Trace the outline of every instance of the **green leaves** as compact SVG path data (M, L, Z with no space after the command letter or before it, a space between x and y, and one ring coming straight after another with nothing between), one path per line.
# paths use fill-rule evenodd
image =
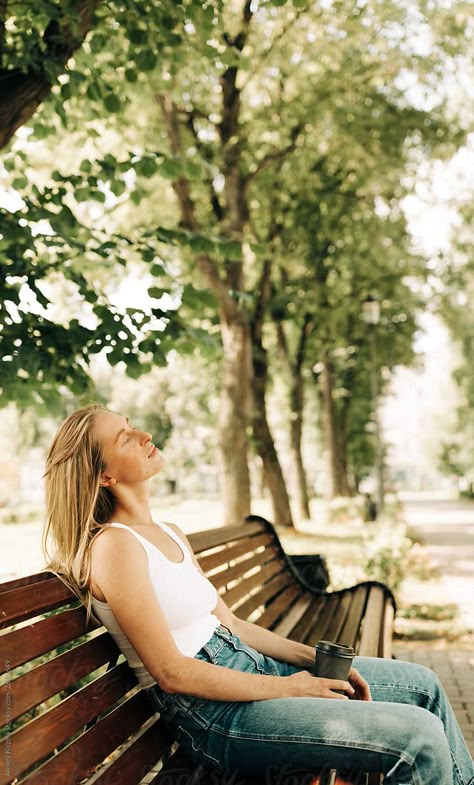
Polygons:
M157 60L156 53L151 49L146 49L139 52L136 59L136 64L138 69L144 72L148 72L153 70L157 64Z
M158 170L158 164L157 160L155 156L144 156L139 159L135 165L135 170L138 176L142 176L146 178L151 178Z
M120 111L121 107L121 103L119 97L114 93L108 93L104 98L104 106L107 111L111 113L115 113Z
M214 237L200 233L183 230L173 230L162 227L156 228L156 238L161 242L172 245L176 245L189 248L194 254L206 254L219 256L229 260L241 261L242 257L242 247L240 243L230 241L224 238Z
M332 341L336 350L347 350L361 294L377 282L395 293L395 304L407 293L398 285L402 277L415 274L405 242L405 222L392 220L391 200L400 201L405 194L405 163L447 144L455 135L443 124L441 108L429 113L415 111L397 81L397 74L414 73L422 61L396 43L394 16L403 32L404 7L378 2L368 15L341 3L314 4L303 0L265 0L253 4L250 32L240 50L241 18L219 0L163 0L159 3L129 0L125 3L97 6L96 26L65 68L46 52L45 30L51 19L63 19L65 5L39 0L30 18L5 25L5 67L46 73L52 81L64 72L33 124L32 143L17 139L28 162L6 160L11 185L23 196L25 207L6 224L0 243L9 272L9 289L0 292L16 303L21 286L46 298L44 283L94 325L80 334L81 319L69 322L73 341L68 347L78 380L91 355L107 349L112 363L126 362L136 377L147 352L156 351L157 363L166 362L166 335L147 334L147 315L142 311L142 320L110 308L109 296L126 276L140 269L158 280L146 282L151 296L165 303L171 269L176 271L175 289L194 329L205 311L206 324L219 318L217 304L196 268L202 256L243 308L253 312L264 261L274 262L269 312L291 329L302 310L309 309L321 329L315 331L313 354ZM414 304L407 302L407 322L396 325L397 337L384 327L395 357L408 359ZM338 356L336 372L339 389L354 391L350 376L366 365L363 347L357 357ZM201 339L157 306L154 313L190 345ZM46 369L59 364L53 350L43 353L44 343L34 347ZM176 114L167 119L156 97L166 97ZM384 219L377 219L378 199L390 207ZM126 340L118 337L119 321L127 320ZM363 405L353 422L360 425L367 413ZM64 330L72 313L60 312ZM432 58L425 63L426 73L431 73ZM355 328L354 345L363 340Z

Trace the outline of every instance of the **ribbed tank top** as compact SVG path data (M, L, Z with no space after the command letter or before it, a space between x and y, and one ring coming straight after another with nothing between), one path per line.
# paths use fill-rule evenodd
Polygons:
M154 545L132 528L121 523L113 522L109 526L124 528L133 534L139 541L147 553L149 573L158 601L167 621L176 644L182 654L193 657L210 638L220 621L212 612L216 607L218 599L217 591L210 581L202 575L193 562L189 548L171 528L162 522L158 524L179 546L184 558L179 562L172 562ZM92 596L92 605L94 613L110 633L135 673L140 684L144 688L151 686L157 682L146 669L143 663L119 626L109 605Z

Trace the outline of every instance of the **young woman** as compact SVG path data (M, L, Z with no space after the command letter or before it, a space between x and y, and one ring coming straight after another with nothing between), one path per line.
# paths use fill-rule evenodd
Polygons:
M149 508L148 481L163 467L163 458L148 433L135 429L127 418L93 405L77 410L62 424L50 448L46 464L47 520L44 536L45 553L50 536L55 548L47 567L62 575L92 613L109 629L153 703L193 759L214 767L266 774L281 767L359 769L385 772L387 785L474 785L474 765L442 686L433 672L423 667L399 661L357 657L347 682L312 677L313 648L287 639L236 617L203 574L185 536L177 526L154 521Z

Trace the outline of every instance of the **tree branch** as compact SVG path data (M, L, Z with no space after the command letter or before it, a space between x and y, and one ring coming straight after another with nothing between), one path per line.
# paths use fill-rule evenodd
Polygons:
M206 155L206 147L200 140L194 124L195 116L202 116L193 109L190 113L185 110L180 110L181 113L185 115L186 121L186 125L192 134L196 145L202 156L209 163L211 160L210 156ZM221 222L224 218L224 210L220 202L217 194L214 188L211 178L207 178L206 181L209 187L210 197L212 209L218 222Z
M279 321L275 321L277 334L277 344L280 351L286 362L288 367L290 367L289 358L289 350L287 341L286 337L281 320L277 320Z
M209 286L214 292L218 298L223 312L228 320L232 319L238 309L236 302L230 294L228 284L222 280L218 272L215 262L206 254L199 254L194 257L198 269L207 281Z
M295 377L299 377L301 373L301 369L303 365L307 340L312 328L312 317L307 311L304 316L303 323L301 327L299 339L293 367L293 372Z
M275 162L281 161L288 155L295 150L298 137L304 127L304 123L299 123L290 131L290 143L283 149L273 151L267 154L256 164L255 169L247 174L244 179L244 186L246 190L250 184L258 175L261 172Z
M262 53L259 60L252 69L246 81L242 86L242 92L246 89L247 85L255 78L255 76L261 68L269 54L274 51L275 47L285 36L288 31L295 23L306 9L298 9L293 17L289 19L286 25L285 24L278 34L271 43Z
M19 127L26 123L33 115L39 106L49 93L52 86L43 70L23 72L19 69L10 69L2 68L0 72L0 148L5 146ZM66 17L59 21L55 20L49 23L42 36L47 49L43 60L49 60L64 67L71 56L81 45L92 24L94 13L101 0L76 0L75 9L80 22L71 25ZM6 8L5 1L2 8Z
M258 296L256 300L254 313L252 321L252 333L255 340L258 344L261 344L264 319L266 306L270 298L271 292L271 282L270 277L272 265L272 260L268 258L264 260L259 283L257 288Z
M195 259L196 265L207 281L210 287L218 297L222 308L226 314L234 314L237 305L229 293L229 286L221 278L214 262L208 254L196 254ZM195 206L191 196L188 180L182 176L172 181L172 186L177 198L181 215L180 226L190 231L199 231L199 225L195 213ZM170 147L174 155L182 157L182 149L177 106L168 95L158 94L156 98L161 108L167 130Z
M247 205L245 201L245 187L241 170L241 141L239 137L240 92L237 84L238 66L232 64L224 73L221 78L222 100L222 118L219 127L219 131L223 153L223 173L225 180L225 194L227 206L228 230L231 234L240 235L249 215ZM245 0L242 15L242 22L240 30L233 40L226 34L225 39L229 45L241 52L246 44L253 14L252 5L252 0Z
M195 214L195 207L191 195L188 181L185 177L181 176L172 181L172 186L177 197L181 215L180 226L185 229L192 231L199 231L199 226ZM166 125L171 151L176 156L182 156L182 149L177 111L176 105L169 95L158 94L156 97L161 108L163 117Z

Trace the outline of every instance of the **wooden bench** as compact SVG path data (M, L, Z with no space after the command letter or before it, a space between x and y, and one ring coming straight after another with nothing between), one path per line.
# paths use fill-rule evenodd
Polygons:
M0 693L0 784L55 785L137 785L142 782L157 785L189 785L196 783L263 785L263 778L244 778L236 772L220 774L197 767L182 753L136 683L134 675L108 633L95 625L85 626L85 610L54 573L44 572L7 582L0 586L0 663L2 671ZM368 582L340 591L316 593L302 583L285 553L271 525L260 517L238 526L219 528L192 534L189 538L205 572L239 618L250 620L290 638L312 644L323 638L353 645L360 654L390 657L394 602L391 593L382 584ZM306 784L343 782L330 773L330 760L327 772L310 777L302 772L298 782ZM288 775L277 778L278 783L298 781ZM367 782L361 772L352 781ZM272 780L265 776L265 785Z

